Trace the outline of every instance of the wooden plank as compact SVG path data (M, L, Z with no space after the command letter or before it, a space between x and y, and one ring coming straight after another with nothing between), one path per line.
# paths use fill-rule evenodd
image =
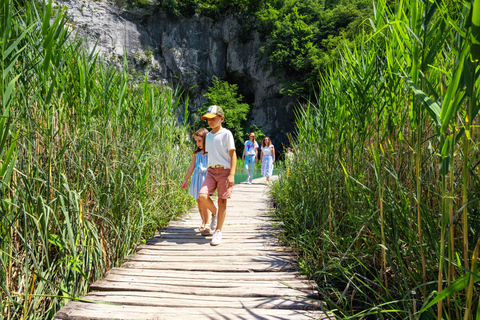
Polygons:
M143 249L147 248L151 250L166 251L190 251L192 250L200 252L216 250L223 251L221 250L244 251L249 251L253 250L257 251L282 252L290 252L293 250L291 248L283 246L270 246L259 244L251 244L243 246L226 246L222 244L222 246L214 247L211 246L209 240L203 244L194 244L190 245L189 243L180 244L176 246L168 245L163 246L154 244L150 245L142 245L136 248Z
M259 262L255 263L237 263L233 264L229 263L219 263L217 262L208 264L202 263L188 264L180 262L137 262L126 262L121 266L125 268L142 269L171 270L198 271L207 271L230 272L262 272L295 271L299 270L296 264L288 263L263 263Z
M244 224L240 224L233 226L234 225L225 224L222 228L222 233L228 233L235 234L249 232L257 232L259 233L267 231L273 231L278 230L278 226L266 226L263 224L248 224L242 223ZM199 226L200 228L201 222L199 218L198 222L183 225L179 225L171 227L170 228L178 228L174 231L178 231L178 233L186 233L191 232L201 234L198 230ZM181 229L186 230L181 232ZM169 229L172 230L173 234L173 230L174 229Z
M64 320L90 320L94 319L101 320L116 320L125 319L148 320L217 320L249 320L253 319L272 320L286 319L291 320L306 320L315 319L319 320L334 319L328 318L322 311L302 310L276 309L244 308L240 309L234 308L178 308L156 307L114 305L96 304L77 302L70 302L69 306L65 307L56 315L55 319Z
M256 209L245 211L245 209L231 208L229 209L227 206L227 211L226 218L237 221L240 220L244 220L245 222L254 223L262 222L263 223L268 224L268 218L275 222L275 217L268 213L266 215L264 210ZM177 220L172 220L168 226L179 224L177 223L192 223L201 220L199 214L200 213L192 213L182 217L177 218Z
M222 239L227 240L232 239L241 241L245 240L256 239L265 239L268 241L278 241L277 239L280 233L266 232L262 232L260 235L258 231L255 235L255 233L250 233L242 232L244 233L234 232L227 232L223 231L222 234ZM199 231L186 231L184 232L168 232L162 233L162 235L158 237L155 237L155 239L196 239L208 237L212 237L213 231L211 231L210 235L205 236Z
M221 255L226 257L231 256L266 256L270 257L275 256L291 256L296 257L296 254L291 251L286 251L254 250L231 250L218 248L214 250L216 255ZM151 249L143 247L136 252L139 254L165 256L204 256L206 255L204 251L200 251L194 250L190 251L184 250L163 250Z
M247 204L248 208L240 208L237 206L245 206L245 204L240 204L240 202L234 206L227 206L227 210L226 217L238 220L249 218L256 219L256 218L265 220L266 218L275 219L276 217L273 210L266 210L262 203ZM195 211L178 217L171 221L173 223L180 221L184 222L190 220L195 221L200 219L199 211Z
M262 240L264 239L268 241L277 241L277 237L272 234L255 234L233 233L223 232L222 237L222 241L231 240L235 240L243 242L243 240L254 240L252 239ZM158 238L163 239L171 239L175 240L186 239L197 239L201 237L211 239L212 235L204 236L199 232L197 233L175 233L163 234Z
M277 281L300 280L305 280L306 276L296 272L223 272L201 271L197 272L191 271L167 270L139 269L113 268L108 271L107 275L111 274L128 275L134 276L135 275L147 277L156 277L166 279L172 278L173 279L185 279L185 281L189 281L192 279L206 279L212 281L224 280L227 281L234 281L238 280L245 281Z
M162 229L162 233L165 231L181 233L195 232L199 232L198 229L200 226L200 220L198 220L198 223L187 226L170 226ZM278 229L277 227L267 226L265 227L256 225L252 225L247 229L251 232L268 232L277 231ZM225 232L232 233L241 233L245 232L246 228L240 228L232 226L227 224L221 229Z
M154 262L162 263L167 262L174 262L197 263L197 264L204 263L214 265L220 262L221 263L267 263L272 264L295 263L297 257L293 256L224 256L221 251L220 254L216 252L207 256L181 256L177 255L173 256L168 256L145 254L141 251L136 254L128 257L123 261Z
M261 219L253 220L240 220L242 219L236 220L226 218L226 221L228 221L228 224L224 225L224 228L233 228L245 230L248 228L259 227L275 227L274 223L267 222L267 220L259 220ZM171 224L171 226L176 226L180 227L184 226L191 227L197 227L199 221L200 223L200 219L197 221L177 221ZM222 227L222 231L225 231Z
M202 232L198 231L199 225L196 225L188 228L180 227L170 227L162 228L161 235L157 233L154 237L160 237L166 234L194 234L198 235ZM248 232L244 229L238 228L230 228L232 229L225 233L233 234L238 233L250 235L253 234L259 234L261 229L261 233L268 235L278 235L282 233L281 230L269 228L259 229L248 229Z
M254 250L291 251L291 249L283 247L280 245L269 245L258 242L256 243L232 243L228 244L222 243L222 247L216 246L211 246L210 239L206 239L205 242L196 242L180 241L179 240L177 244L175 241L162 243L157 243L152 245L151 249L154 250L200 250L209 252L214 253L215 249L222 250L228 249L232 250L243 251Z
M309 297L316 298L318 294L309 289L293 289L285 285L282 288L277 285L266 285L260 286L249 284L241 286L223 287L216 287L212 285L207 287L197 286L183 286L163 284L158 284L132 281L128 282L116 281L109 281L104 279L96 282L89 289L99 291L128 291L161 292L191 295L216 296L241 297L286 297L290 296L301 297Z
M184 286L188 287L193 285L202 287L209 286L219 288L246 287L252 287L252 281L238 280L234 280L216 279L214 282L209 279L198 279L188 278L184 279L160 278L154 278L145 276L133 275L123 275L108 273L104 280L112 282L118 281L116 282L144 283L158 285L173 285L181 287ZM313 290L314 286L314 283L308 280L298 280L294 280L272 281L258 280L253 284L258 287L267 287L284 288L286 287L301 290Z
M201 236L192 239L188 238L170 239L154 238L148 240L147 244L158 246L165 246L186 244L190 244L201 245L210 243L210 238ZM222 247L229 246L236 246L241 247L252 244L255 245L270 245L268 246L283 245L276 239L269 240L265 239L245 239L240 242L235 239L227 238L222 238Z
M213 298L210 296L192 295L158 292L127 292L123 291L119 292L113 291L107 292L93 292L88 294L84 299L104 302L115 303L123 305L153 306L160 307L169 307L180 308L185 307L186 301L188 301L188 306L195 308L251 308L274 309L291 309L314 310L319 308L320 304L319 300L307 298L295 297L270 298L264 297L234 297L216 296Z

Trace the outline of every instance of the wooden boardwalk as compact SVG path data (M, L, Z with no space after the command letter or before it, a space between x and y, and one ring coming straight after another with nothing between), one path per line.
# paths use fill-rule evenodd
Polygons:
M269 215L268 202L264 184L257 179L252 185L242 184L235 185L232 197L227 203L227 215L223 229L222 243L218 246L210 246L211 236L205 237L198 232L200 217L196 210L188 213L180 220L172 221L167 228L139 248L137 253L127 258L120 268L111 269L103 280L98 281L89 287L91 291L84 299L103 303L92 303L71 301L57 313L55 319L173 319L177 320L218 319L328 319L327 315L320 310L314 285L298 272L295 256L290 249L278 243L276 229Z

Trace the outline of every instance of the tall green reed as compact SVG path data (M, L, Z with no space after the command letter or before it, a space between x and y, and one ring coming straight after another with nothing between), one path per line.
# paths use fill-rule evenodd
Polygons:
M317 97L297 112L296 161L272 189L279 217L283 219L290 239L300 249L304 267L317 281L320 293L340 318L416 318L425 317L468 319L480 311L478 294L474 285L480 278L476 267L479 214L478 201L478 158L479 64L470 48L478 32L472 7L479 4L471 2L399 1L394 4L381 0L375 3L375 16L364 26L365 31L352 46L344 48L341 61L325 74Z
M0 220L0 270L1 296L0 317L4 319L51 319L68 300L78 298L86 293L89 283L103 276L110 267L119 265L137 244L191 204L189 198L179 187L176 179L188 164L190 152L186 128L178 125L179 93L147 84L135 84L131 82L126 61L122 72L109 67L95 51L86 51L82 42L71 34L64 9L48 3L25 2L20 6L11 0L3 0L0 13L2 41L0 46L2 115L0 121L1 191Z

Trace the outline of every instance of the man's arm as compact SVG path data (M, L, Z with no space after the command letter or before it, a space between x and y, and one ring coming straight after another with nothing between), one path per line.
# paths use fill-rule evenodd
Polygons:
M237 158L236 154L235 149L232 149L228 151L231 158L230 167L230 173L227 179L227 182L228 186L226 187L232 187L234 184L234 177L236 168Z

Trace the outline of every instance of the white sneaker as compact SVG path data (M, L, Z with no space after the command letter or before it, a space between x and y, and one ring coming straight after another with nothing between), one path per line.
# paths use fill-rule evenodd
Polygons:
M214 233L211 241L211 245L215 246L220 244L221 243L222 235L221 231L217 229Z
M245 182L248 183L250 180L250 176L248 176Z
M252 179L250 179L248 183L251 185L252 183Z
M212 213L211 219L210 230L216 230L217 224L217 215L213 215Z

